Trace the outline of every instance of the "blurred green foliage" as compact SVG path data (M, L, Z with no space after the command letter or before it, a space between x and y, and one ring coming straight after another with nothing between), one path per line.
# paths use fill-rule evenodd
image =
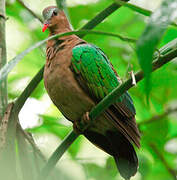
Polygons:
M137 151L139 158L139 171L134 179L150 180L154 179L159 180L169 180L174 179L168 168L170 168L177 172L177 140L170 146L171 141L177 137L177 113L174 112L164 117L150 123L145 123L139 126L142 134L141 149ZM172 61L152 74L151 85L151 92L149 98L149 106L146 102L146 95L144 89L144 81L140 82L137 86L130 89L130 93L134 101L137 113L136 118L138 123L147 121L156 115L165 113L168 108L177 108L177 61ZM55 175L58 174L59 179L92 179L96 180L99 179L108 180L121 179L117 172L117 170L112 158L107 155L103 156L102 163L98 163L95 157L98 153L95 146L91 156L87 160L87 152L90 150L86 148L89 143L85 138L79 137L72 145L69 150L67 155L60 161ZM9 18L7 22L7 37L8 59L12 58L20 52L34 43L47 37L47 33L42 33L41 28L41 24L25 9L20 5L18 1L9 1L7 3L7 9L6 13ZM87 35L84 39L89 42L99 46L108 56L117 71L124 81L128 76L128 72L132 69L136 71L140 69L135 50L135 45L110 37L103 36ZM32 94L31 98L34 98L42 104L49 102L49 106L45 110L43 114L39 112L37 125L31 127L29 121L28 132L32 133L36 139L37 146L39 137L43 137L45 134L52 135L62 140L72 128L72 125L66 122L67 121L49 101L42 81ZM15 100L21 93L32 78L45 63L45 45L42 48L36 49L26 56L10 74L8 78L8 94L10 100ZM98 30L120 34L138 39L143 32L147 22L147 17L137 13L127 7L123 7L111 15L102 23L97 26L94 30ZM74 29L78 29L99 12L108 6L111 2L103 0L83 5L79 4L67 7L70 17ZM170 25L159 45L159 48L177 37L177 29ZM36 13L39 14L48 2L50 5L52 1L42 2ZM32 10L34 7L35 1L25 1ZM78 159L82 153L86 153L79 161ZM161 157L162 155L169 167L167 167ZM151 144L155 145L158 151L154 150ZM48 148L48 143L42 145ZM65 163L69 158L69 164ZM22 120L25 121L25 115ZM153 4L153 1L148 2Z
M169 0L167 1L163 1L160 7L154 12L150 18L149 22L140 38L139 39L137 43L137 54L139 62L140 65L143 70L146 77L145 80L145 87L147 95L148 96L150 92L151 88L150 81L150 73L152 69L152 66L153 54L157 47L169 24L171 24L174 19L177 18L177 15L173 14L176 10L176 6L174 6L174 2L173 0Z

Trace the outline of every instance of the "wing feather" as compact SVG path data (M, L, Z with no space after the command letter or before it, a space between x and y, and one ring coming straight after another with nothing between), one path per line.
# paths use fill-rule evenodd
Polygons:
M102 50L93 45L87 44L81 44L83 45L78 45L73 48L72 63L72 68L77 75L77 80L78 78L81 85L81 87L86 86L83 88L88 90L87 91L95 102L97 103L121 83L120 79L117 74L112 65ZM140 136L135 120L135 114L136 114L132 99L127 92L115 100L115 102L106 112L107 119L131 142L134 142L139 148L140 144L139 142L140 140Z

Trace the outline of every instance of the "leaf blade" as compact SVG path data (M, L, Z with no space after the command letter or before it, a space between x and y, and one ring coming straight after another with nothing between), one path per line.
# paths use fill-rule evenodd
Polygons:
M157 47L167 28L177 16L176 10L177 6L177 0L173 1L174 0L170 0L168 1L163 1L159 9L158 9L151 15L150 20L144 31L139 39L137 43L137 50L138 61L146 77L145 82L145 91L147 95L148 96L150 92L150 74L152 70L152 66L153 54Z

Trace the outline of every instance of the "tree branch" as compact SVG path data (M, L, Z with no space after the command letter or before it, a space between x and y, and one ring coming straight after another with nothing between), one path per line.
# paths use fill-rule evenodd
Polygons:
M37 179L40 180L45 180L48 176L49 174L55 166L58 161L62 156L65 152L75 140L78 136L74 131L71 131L64 139L62 142L55 151L49 159L47 163L41 171Z
M16 179L16 165L15 158L16 160L15 151L15 136L13 136L10 140L9 137L12 134L8 130L11 123L15 118L16 117L11 118L11 113L13 108L13 104L9 104L8 108L7 105L7 82L6 78L5 78L0 86L0 168L1 172L0 175L0 179ZM0 0L0 70L6 63L6 44L5 39L6 41L5 32L5 23L6 19L5 12L5 0ZM14 126L14 130L12 133L14 132L16 128ZM9 168L11 172L9 174ZM7 110L7 111L4 110L8 109Z
M33 166L32 163L31 159L31 155L28 149L28 145L20 128L20 126L17 126L16 139L17 137L18 151L19 159L22 175L24 180L29 180L34 179L34 173L31 168Z
M13 107L13 103L10 104L9 103L6 109L5 113L2 119L0 126L0 156L1 154L1 150L2 152L7 142L7 130L8 128L10 115Z
M67 18L69 21L70 23L70 18L66 4L66 0L56 0L56 3L59 9L62 9L67 17ZM72 25L73 24L70 24L70 28L73 30L74 29Z
M45 157L35 143L33 138L34 137L30 136L30 134L24 131L19 123L18 122L17 127L19 130L20 132L21 130L21 135L22 133L24 137L29 143L32 147L34 152L34 154L38 155L41 159L42 160L45 162L47 161Z
M116 88L108 95L94 107L90 113L90 118L93 119L97 118L102 112L108 108L111 104L115 102L115 100L119 97L129 89L132 87L133 87L132 80L130 77L129 79L122 84ZM177 57L177 48L176 48L169 53L163 56L161 56L152 63L152 71L154 71L162 66L172 60L176 57ZM143 71L140 71L135 74L135 78L137 83L144 78L144 74Z
M85 130L86 129L93 124L95 119L102 113L112 104L124 93L133 86L131 77L129 79L116 88L110 93L94 107L91 110L89 115L91 120L88 126L85 127ZM69 147L68 144L69 142L69 145L73 143L74 141L78 136L73 130L63 141L61 145L57 148L53 154L52 154L47 163L40 173L39 178L40 179L46 179L49 174L56 164L59 159L60 159L62 155L68 148ZM152 64L152 71L154 71L170 61L177 57L177 47L176 47L169 52L167 50L168 44L166 46L162 48L162 55L163 53L164 55L157 58L156 59ZM136 83L137 82L141 81L144 77L143 71L140 71L135 74ZM164 53L164 52L164 51L169 53L165 54Z
M95 27L100 23L107 17L120 8L122 5L118 5L117 3L113 3L97 15L90 21L85 25L81 28L81 30L84 29L89 29L87 30L92 29ZM128 2L130 0L121 0L124 2ZM79 36L82 37L84 36Z
M157 146L153 143L150 143L149 145L152 149L157 155L165 167L169 173L173 178L175 180L177 179L177 172L171 168L165 159L162 153L158 150Z
M16 149L15 142L16 128L16 124L18 117L14 112L13 109L13 103L12 103L7 106L7 109L3 118L2 124L1 128L4 128L0 130L3 132L2 136L4 139L4 143L1 150L0 157L0 168L1 172L0 175L0 179L12 179L16 180L17 179L16 166ZM9 170L10 168L10 172L9 174ZM3 124L4 122L4 126Z
M5 23L6 19L5 16L6 18L5 11L5 0L0 0L0 69L5 65L7 60L6 59L6 45L5 38L6 40L5 33ZM1 120L4 114L7 104L7 80L5 79L2 83L0 87L0 122L1 124Z
M43 23L43 22L42 18L35 13L26 5L25 4L22 0L17 0L17 2L29 12L33 17L37 19L42 23Z
M168 109L163 113L159 115L156 115L149 119L138 123L138 126L140 126L155 122L162 119L163 118L167 116L172 113L177 112L177 108L171 109L173 108L170 108Z

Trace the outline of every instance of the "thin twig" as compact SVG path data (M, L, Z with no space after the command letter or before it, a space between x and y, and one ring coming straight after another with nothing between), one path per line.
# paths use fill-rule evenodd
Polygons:
M23 138L26 139L31 146L33 151L34 160L35 168L33 168L37 171L35 171L37 175L38 173L39 172L41 168L40 169L41 162L44 163L48 162L47 161L46 157L45 157L37 146L31 134L23 130L20 124L18 123L17 122L17 126L18 132L19 130L22 136L23 134Z
M45 163L47 161L45 157L35 143L33 138L26 132L22 129L19 123L17 125L18 128L26 139L31 145L35 154L37 154Z
M38 180L45 180L48 176L49 174L55 166L58 161L64 153L75 140L78 136L74 131L71 131L64 139L62 142L55 151L49 159L47 163L42 170L39 175Z
M1 14L0 19L0 69L6 64L7 60L6 48L6 44L5 27L6 16L5 13L5 0L0 0L0 16ZM7 96L7 80L6 77L0 86L0 122L3 116L8 103Z
M153 143L150 143L149 145L157 155L165 167L169 173L173 178L175 180L177 179L177 172L170 167L168 163L165 159L162 153L158 150L157 146Z
M171 107L170 109L168 109L163 113L159 115L153 116L153 117L149 119L138 123L138 126L144 125L155 122L162 119L163 118L167 116L172 113L177 112L177 108L172 109Z
M28 149L28 145L24 137L24 133L21 131L21 127L17 125L16 138L17 138L18 150L20 166L22 174L24 180L29 180L34 179L34 173L31 168L32 166L31 156L29 155L31 155ZM30 171L28 170L31 169Z
M114 12L122 6L120 5L117 4L117 3L113 3L97 15L90 21L81 28L82 29L92 29L102 22L105 18L109 16ZM130 0L124 0L126 2ZM82 35L81 37L83 37Z
M8 20L8 17L4 16L6 15L0 14L0 17L4 19L5 21Z
M10 115L13 105L13 103L9 104L8 104L7 108L0 124L0 153L6 144L7 143L6 140L8 124L9 122L8 123Z
M66 3L66 0L56 0L56 3L59 9L63 10L65 14L67 17L67 18L69 21L70 23L70 19L71 20L69 15L68 10ZM71 23L70 24L70 28L73 30L74 29Z
M6 115L4 117L7 115L8 121L5 121L8 123L5 135L5 140L6 142L2 151L0 155L0 167L1 171L0 175L0 179L12 179L16 180L17 179L16 164L16 148L15 144L16 130L16 122L18 122L18 116L14 113L13 108L13 103L8 105L10 106L10 108ZM10 169L10 174L9 172Z
M136 81L135 76L133 71L132 69L129 73L132 79L132 85L136 86Z
M43 22L42 18L35 13L26 5L25 4L22 0L17 0L17 2L23 6L33 17L37 19L42 23L43 23Z

